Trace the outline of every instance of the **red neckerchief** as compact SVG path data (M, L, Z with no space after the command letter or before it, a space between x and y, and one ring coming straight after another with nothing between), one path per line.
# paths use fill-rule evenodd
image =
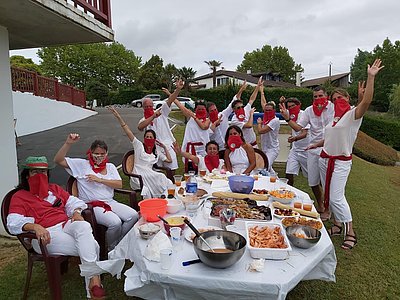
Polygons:
M295 122L297 121L300 110L300 105L297 105L293 107L288 109L289 113L289 116L290 120L294 121Z
M218 120L218 110L214 110L209 113L209 117L212 123L213 123Z
M319 117L322 113L325 108L326 108L328 104L328 100L327 97L322 97L324 98L318 98L313 101L313 105L312 105L314 113Z
M243 143L241 136L237 135L230 135L228 139L228 146L229 148L232 152L236 150L235 149L239 148Z
M212 170L218 168L219 166L219 156L218 154L216 155L206 155L204 159L205 163L206 166L210 173Z
M109 205L103 201L97 200L95 200L88 203L88 204L92 205L94 207L102 207L104 209L103 213L107 212L108 211L112 211L111 207L109 206L111 205Z
M151 107L147 108L144 108L144 118L147 119L153 116L154 114L154 109ZM151 122L151 125L153 125L153 122Z
M108 161L108 159L107 155L99 165L95 165L97 164L95 163L91 152L90 149L87 151L87 155L88 159L93 171L96 173L100 173L102 171L106 168L106 165Z
M326 173L324 199L324 205L327 210L329 207L329 200L330 188L331 180L333 173L335 165L335 161L336 159L344 161L348 161L352 159L352 155L348 156L331 156L322 150L320 154L321 159L322 158L328 158L328 164Z
M48 197L49 187L48 179L47 175L40 173L38 173L28 178L29 189L32 194L39 197L39 198L43 200L43 199Z
M344 99L336 99L334 103L334 114L333 125L331 126L335 126L345 113L349 111L351 108L350 104Z
M275 118L275 111L273 110L271 111L264 111L263 119L263 123L264 125L269 123L271 120Z
M157 140L150 138L144 138L144 146L146 153L151 154L155 145L155 141Z
M203 123L204 121L205 123L207 116L207 111L204 109L197 109L196 108L195 113L197 119L201 119Z
M235 114L239 121L242 121L240 122L244 121L245 117L245 111L243 107L240 108L236 110L235 109Z

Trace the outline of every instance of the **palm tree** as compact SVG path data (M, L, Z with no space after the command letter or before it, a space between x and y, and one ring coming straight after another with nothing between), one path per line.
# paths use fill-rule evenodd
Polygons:
M184 89L188 92L189 88L190 83L196 83L196 81L194 81L194 78L196 74L196 71L189 67L190 68L184 67L183 67L179 69L178 72L180 76L185 83L184 85Z
M222 62L214 60L210 60L212 61L204 61L209 67L213 72L213 88L217 87L216 86L216 74L217 68L221 66L222 64Z

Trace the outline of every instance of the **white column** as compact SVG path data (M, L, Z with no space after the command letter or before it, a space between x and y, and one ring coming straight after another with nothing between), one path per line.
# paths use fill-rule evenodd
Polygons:
M0 139L1 143L0 148L0 200L2 202L5 195L18 184L18 179L17 158L13 122L13 105L11 79L9 56L9 40L7 28L0 26ZM4 235L5 231L1 222L0 225L0 234Z

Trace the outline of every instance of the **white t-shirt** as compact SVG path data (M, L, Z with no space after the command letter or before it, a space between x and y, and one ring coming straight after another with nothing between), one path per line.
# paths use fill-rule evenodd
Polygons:
M310 142L309 136L310 136L309 132L307 132L307 136L304 138L300 140L296 141L292 143L292 148L290 148L294 151L300 152L305 151L305 149L309 146ZM296 131L292 129L292 136L297 136L301 134L301 131L297 132ZM298 121L301 117L301 115L305 112L302 110L300 110L298 117ZM308 125L304 127L304 129L309 130L310 126L311 125Z
M231 163L232 169L233 172L237 174L242 174L249 166L250 165L246 150L242 147L240 147L229 153L229 158Z
M244 138L246 143L253 144L256 140L256 135L254 131L253 127L247 128L243 128L243 127L248 121L250 116L250 112L252 108L250 103L248 103L244 108L245 114L245 118L243 121L239 121L236 115L237 114L233 115L231 123L232 125L236 125L240 127L242 129Z
M207 175L209 173L210 173L205 163L205 156L200 155L196 155L199 159L198 170L206 170ZM220 170L221 170L224 164L224 160L223 159L219 159L219 165L217 169Z
M166 145L171 145L174 141L175 143L175 138L172 133L170 127L169 128L168 116L171 111L171 107L165 102L164 102L161 107L161 115L153 120L153 124L150 123L146 128L146 130L151 129L155 131L157 139ZM144 116L139 122L140 123L145 120Z
M103 179L114 180L122 180L115 165L111 163L107 163L106 166L107 173L104 175L100 173L95 173L92 169L91 165L87 159L76 158L72 158L66 157L65 159L69 167L66 170L69 174L77 179L77 184L79 196L79 199L88 202L95 200L100 200L105 201L113 199L114 193L114 189L101 183L95 182L91 182L87 181L86 175L92 174L98 177Z
M332 126L333 122L329 124L325 127L324 134L324 144L323 149L328 155L335 156L351 156L353 147L355 141L357 137L357 134L362 122L362 118L355 120L355 114L356 108L354 107L342 116L335 126Z
M301 116L297 123L299 125L305 129L308 124L310 125L309 134L309 139L310 144L318 142L323 139L323 129L329 124L333 122L334 111L334 107L333 103L329 101L327 106L319 117L315 115L314 111L312 106L307 107L304 112Z
M210 128L210 141L214 141L218 143L219 147L219 150L224 150L225 148L225 138L226 132L229 126L229 117L233 110L231 106L233 101L235 100L235 96L234 98L224 110L217 115L221 118L222 116L220 125L216 127L214 133Z
M205 148L206 144L210 141L209 135L208 128L204 130L199 127L199 126L193 118L190 118L186 126L184 137L182 144L182 151L191 153L189 148L189 151L186 150L187 143L191 142L193 143L197 142L201 142L204 144L201 146L197 146L195 147L196 151L196 154L203 155L205 155Z
M268 149L275 149L279 148L279 142L278 138L280 125L279 118L275 117L275 118L271 120L268 124L262 126L267 126L272 129L271 130L267 132L260 135L261 137L261 147L264 152Z

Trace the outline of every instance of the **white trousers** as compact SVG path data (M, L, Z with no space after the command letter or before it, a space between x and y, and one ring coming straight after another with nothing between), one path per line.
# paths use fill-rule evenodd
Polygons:
M104 208L100 207L94 207L94 211L97 223L105 226L108 228L106 232L106 238L108 246L109 251L113 249L117 244L134 225L138 219L138 213L132 208L115 200L104 201L111 207L112 211L105 212Z
M290 174L297 175L299 174L300 167L301 169L303 174L306 178L308 177L307 166L307 155L308 157L307 151L296 151L293 149L291 149L288 156L286 167L286 174Z
M345 188L352 164L352 160L348 161L335 160L335 165L331 180L329 198L329 207L334 216L336 220L342 223L347 223L352 221L352 217L351 212L349 205L345 196ZM321 171L321 181L325 191L325 183L328 160L327 158L320 158L319 164Z
M310 187L317 186L320 184L321 179L319 162L320 156L321 148L319 148L315 149L307 150L307 162L308 182Z

